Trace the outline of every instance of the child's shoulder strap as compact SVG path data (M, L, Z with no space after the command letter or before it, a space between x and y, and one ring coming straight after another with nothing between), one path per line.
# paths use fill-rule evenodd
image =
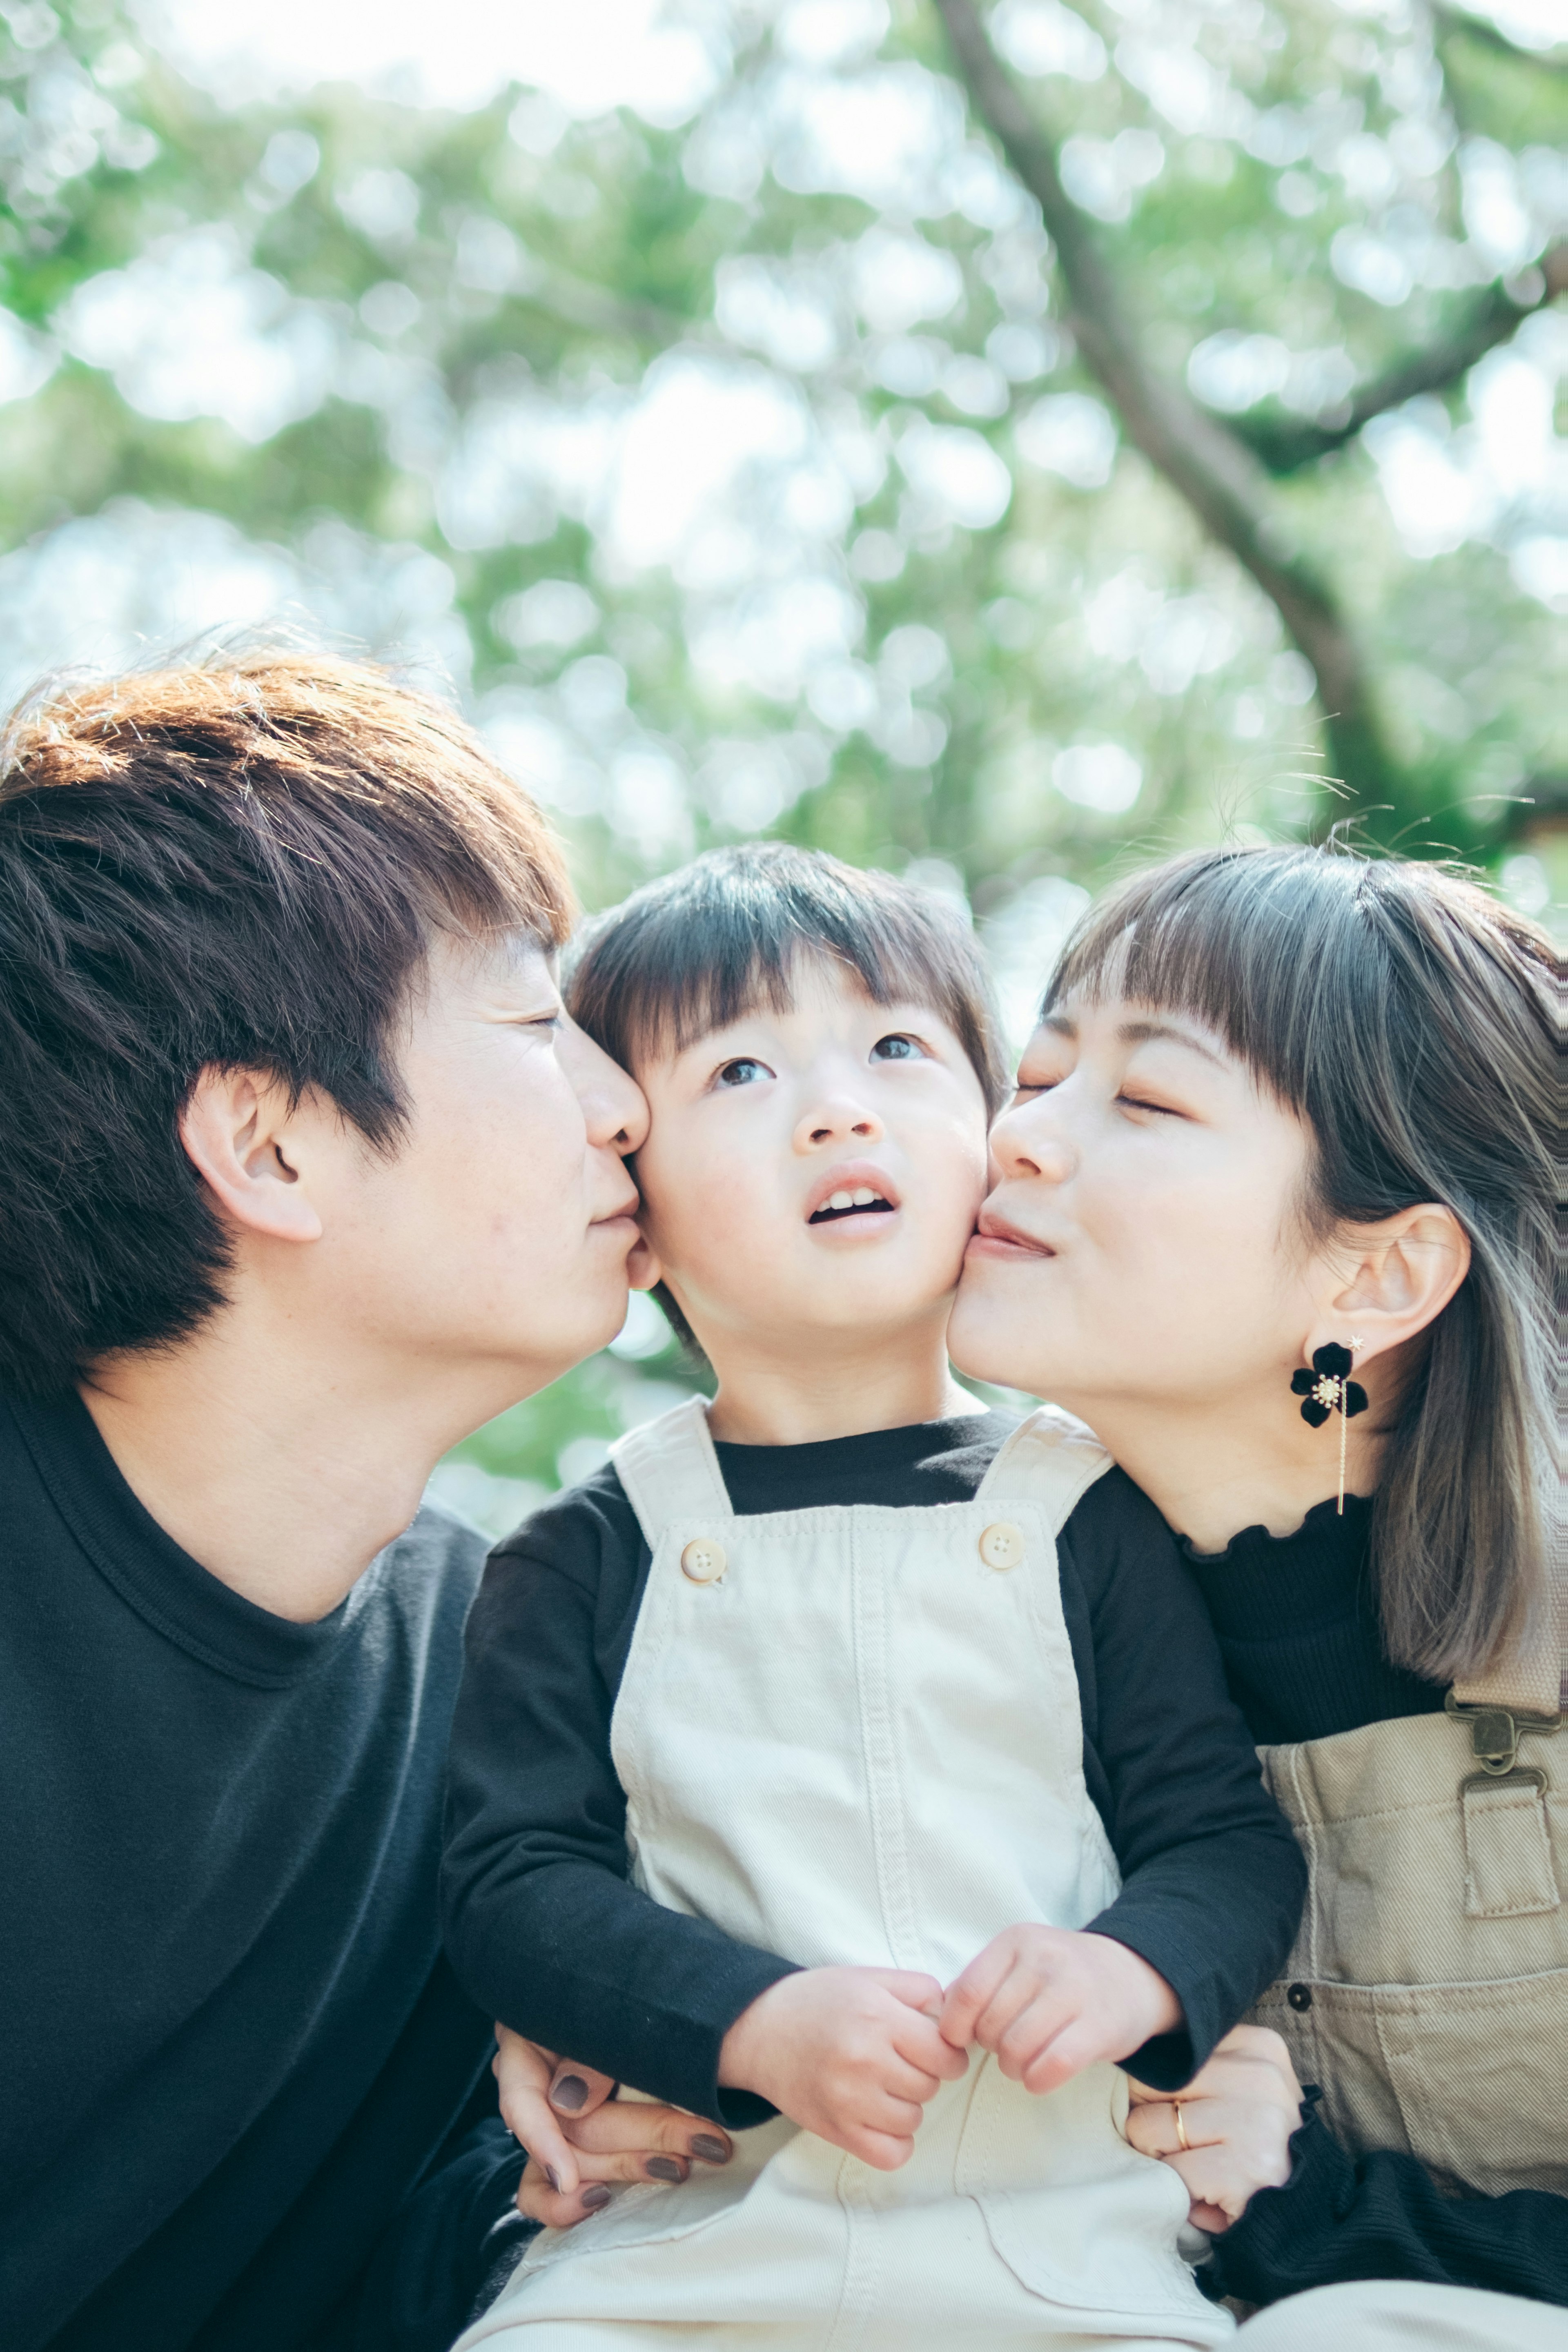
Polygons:
M664 1414L630 1431L610 1447L610 1459L652 1550L668 1527L676 1522L728 1520L733 1514L709 1431L706 1400L698 1395Z
M1087 1489L1112 1465L1111 1456L1083 1423L1054 1406L1037 1408L1004 1443L977 1490L976 1499L988 1503L1031 1502L1043 1507L1053 1533L1058 1533Z

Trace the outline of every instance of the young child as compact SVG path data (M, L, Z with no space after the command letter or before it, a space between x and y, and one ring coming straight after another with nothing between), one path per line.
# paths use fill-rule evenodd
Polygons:
M445 1887L449 1951L471 1995L509 2026L649 2095L741 2128L732 2158L668 2189L631 2187L574 2231L546 2231L464 2343L605 2352L699 2340L721 2352L952 2352L984 2345L1212 2345L1233 2327L1198 2292L1176 2248L1188 2201L1179 2179L1126 2145L1123 2062L1160 2090L1179 2088L1273 1975L1295 1929L1304 1874L1226 1686L1205 1614L1157 1514L1082 1429L1047 1410L1016 1426L953 1384L944 1325L985 1180L985 1126L1005 1087L983 968L969 933L935 900L827 857L770 845L714 854L631 898L593 933L570 990L574 1017L641 1080L653 1120L637 1164L650 1278L707 1354L718 1389L623 1438L605 1469L536 1514L493 1558L474 1614L454 1740Z

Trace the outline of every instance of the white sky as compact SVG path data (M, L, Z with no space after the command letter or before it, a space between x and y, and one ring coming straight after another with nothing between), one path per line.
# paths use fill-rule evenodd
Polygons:
M650 121L672 125L690 119L724 70L722 5L683 11L662 0L447 0L434 8L427 0L140 0L143 21L196 79L234 99L299 92L321 79L352 79L423 102L475 108L512 79L548 90L570 115L589 118L625 103ZM811 64L874 47L888 25L885 0L784 0L784 48ZM1564 38L1564 0L1474 0L1474 14L1489 16L1522 46L1546 48ZM1340 0L1348 16L1385 14L1390 0ZM1059 71L1085 70L1069 58Z
M228 99L298 93L322 79L350 79L424 102L472 109L513 79L547 90L572 114L588 118L626 103L652 121L673 124L689 119L709 93L726 62L708 37L667 21L663 0L145 0L141 12L149 31L197 79Z

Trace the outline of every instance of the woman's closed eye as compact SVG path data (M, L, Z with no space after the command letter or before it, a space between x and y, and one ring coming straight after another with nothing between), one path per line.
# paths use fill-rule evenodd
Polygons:
M747 1086L775 1076L766 1065L753 1057L737 1057L721 1066L712 1081L716 1087L730 1088Z

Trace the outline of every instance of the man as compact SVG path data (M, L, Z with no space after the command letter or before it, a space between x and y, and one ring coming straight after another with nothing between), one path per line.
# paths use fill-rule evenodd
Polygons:
M324 658L262 656L59 692L14 724L0 780L0 1665L5 2090L0 2101L0 2307L11 2352L437 2350L465 2321L522 2160L494 2118L490 2027L461 1997L439 1954L435 1895L443 1755L481 1538L419 1499L432 1465L457 1439L613 1337L624 1315L636 1192L623 1164L647 1118L637 1088L562 1016L550 961L572 916L559 851L538 813L449 712L366 669Z

